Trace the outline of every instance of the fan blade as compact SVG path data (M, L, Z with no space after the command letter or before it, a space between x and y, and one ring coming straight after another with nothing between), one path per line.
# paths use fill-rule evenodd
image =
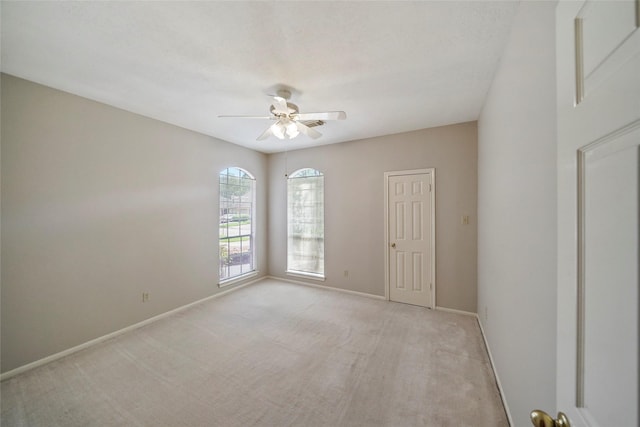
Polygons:
M281 120L279 120L272 125L262 134L256 139L259 140L263 140L269 137L270 136L274 136L278 138L279 139L285 139L285 135L283 132L282 127Z
M219 115L218 118L233 118L252 119L270 119L273 117L267 116L252 116L234 115Z
M274 109L273 110L274 113L287 114L289 114L289 108L288 108L286 99L283 98L278 96L274 96L275 103L273 105Z
M308 136L313 139L316 139L322 136L322 134L315 130L298 121L294 121L298 130L302 133Z
M330 111L328 112L302 113L296 114L295 117L296 120L342 120L346 119L346 113L343 111Z
M273 135L272 131L271 130L272 126L269 127L255 140L260 141L267 139L268 137Z

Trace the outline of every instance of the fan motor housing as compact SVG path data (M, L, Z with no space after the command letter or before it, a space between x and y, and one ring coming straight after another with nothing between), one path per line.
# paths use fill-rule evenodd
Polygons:
M297 105L289 102L287 102L287 107L293 111L293 112L289 114L295 114L299 113L299 109ZM270 108L270 112L275 115L278 116L280 116L281 115L274 112L275 108L274 105L271 105Z

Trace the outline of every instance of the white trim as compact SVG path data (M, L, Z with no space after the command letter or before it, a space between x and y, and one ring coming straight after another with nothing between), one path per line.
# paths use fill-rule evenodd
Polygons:
M235 276L229 279L222 281L219 282L218 285L219 288L222 288L233 285L250 278L255 277L260 273L256 270L251 271L238 276Z
M62 351L19 367L7 372L0 374L0 381L4 381L17 375L39 367L77 352L88 348L123 334L147 325L194 306L237 290L246 286L251 285L266 278L262 277L217 293L158 315L102 336Z
M496 383L503 405L510 427L515 425L512 418L507 402L506 398L494 361L489 345L488 341L485 334L480 317L476 314L475 316L479 326L485 345L491 366L493 372L495 377Z
M430 184L431 218L431 240L430 244L431 280L431 309L437 308L436 301L436 290L437 286L436 277L436 199L435 195L436 191L436 172L435 168L425 168L419 169L397 171L384 172L384 248L385 292L385 299L390 300L389 260L389 243L388 202L389 198L388 191L388 182L390 176L414 175L419 174L430 174L431 178Z
M295 271L290 271L288 270L284 273L289 276L303 278L310 279L318 281L325 281L325 276L320 274L314 273Z
M312 287L328 290L340 292L348 294L381 300L385 300L387 299L383 296L372 294L359 292L345 289L312 283L300 281L274 276L267 276L267 279L278 280L294 284Z
M478 317L477 313L453 309L439 306L435 306L435 310L440 311L447 312L464 315L469 316Z

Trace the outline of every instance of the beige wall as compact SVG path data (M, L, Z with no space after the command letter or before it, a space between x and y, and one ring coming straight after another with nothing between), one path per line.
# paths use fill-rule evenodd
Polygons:
M269 155L269 271L271 275L286 278L286 195L285 164L289 173L304 167L316 168L325 174L325 262L326 286L382 296L385 292L384 265L384 172L426 168L436 168L436 266L437 306L472 312L476 312L476 251L477 131L475 122L466 123L307 149ZM462 214L470 215L470 225L461 225ZM349 277L344 277L344 270L349 270Z
M3 74L2 79L2 165L2 270L2 372L7 371L213 294L217 292L218 172L226 166L241 166L257 177L258 241L257 253L260 274L267 274L266 235L266 202L267 156L241 147ZM141 303L141 292L150 292L150 302Z
M515 426L531 425L528 417L531 410L541 408L555 415L556 335L556 190L555 67L555 2L522 2L513 26L513 30L478 123L478 311Z

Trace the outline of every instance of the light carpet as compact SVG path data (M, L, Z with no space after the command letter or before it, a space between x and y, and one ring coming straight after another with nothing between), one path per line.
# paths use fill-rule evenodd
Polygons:
M239 426L438 426L509 426L476 318L272 280L266 280L190 308L67 357L6 380L2 384L2 426Z

